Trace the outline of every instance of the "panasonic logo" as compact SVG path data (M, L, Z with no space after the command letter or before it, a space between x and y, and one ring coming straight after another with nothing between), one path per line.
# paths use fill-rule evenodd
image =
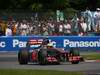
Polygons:
M100 40L96 41L71 41L67 39L66 39L62 42L64 43L64 47L68 46L71 47L100 47Z
M7 45L6 44L3 40L1 43L0 41L0 47L3 48Z

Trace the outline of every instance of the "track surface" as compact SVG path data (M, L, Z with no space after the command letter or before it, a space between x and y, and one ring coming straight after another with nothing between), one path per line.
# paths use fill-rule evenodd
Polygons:
M82 62L78 64L72 64L68 62L66 63L61 63L61 65L41 65L30 63L27 65L19 65L18 61L17 60L17 53L0 53L0 69L33 69L42 70L40 69L45 70L52 70L67 71L80 71L85 72L89 73L87 72L92 73L92 72L95 73L99 73L96 75L100 75L100 63L94 62L89 63L91 62Z

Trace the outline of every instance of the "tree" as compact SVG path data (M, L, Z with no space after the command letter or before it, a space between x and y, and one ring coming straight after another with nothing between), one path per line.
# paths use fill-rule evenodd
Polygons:
M34 11L44 10L45 8L45 10L52 9L50 10L55 10L60 9L58 10L63 10L67 8L72 8L76 10L81 10L81 11L86 9L86 7L88 7L92 10L93 10L98 7L100 7L100 0L0 0L0 9L11 9L9 10L16 9L26 9Z
M63 11L64 13L64 15L66 19L70 19L68 18L72 19L75 15L77 12L78 11L72 8L67 8Z
M86 9L87 6L88 8L87 0L68 0L71 2L69 2L72 8L77 10L81 10L82 11Z
M41 10L42 6L42 4L38 3L33 3L31 6L32 11L37 12L40 10Z

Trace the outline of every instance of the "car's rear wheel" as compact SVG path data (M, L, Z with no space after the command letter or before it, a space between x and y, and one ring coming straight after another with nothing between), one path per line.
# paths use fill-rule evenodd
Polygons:
M79 50L76 48L71 48L70 50L70 54L72 54L72 56L79 56L80 54Z
M40 65L45 65L47 61L46 62L47 52L46 50L40 50L38 53L38 60Z
M78 49L76 48L71 48L70 51L70 53L69 53L72 58L75 57L79 56L78 57L81 55L80 54L80 53ZM72 59L71 63L74 64L78 64L80 60L77 58L77 60L75 61Z
M27 64L29 59L29 54L28 50L22 49L18 52L18 58L19 64Z
M80 62L78 61L73 61L70 63L74 64L78 64Z

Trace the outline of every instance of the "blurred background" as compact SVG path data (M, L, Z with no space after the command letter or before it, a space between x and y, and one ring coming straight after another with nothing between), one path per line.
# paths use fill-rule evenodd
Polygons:
M72 35L77 36L99 36L100 28L100 1L98 0L6 0L0 0L0 36L18 36L34 35L51 36L57 35L58 36L68 36Z

